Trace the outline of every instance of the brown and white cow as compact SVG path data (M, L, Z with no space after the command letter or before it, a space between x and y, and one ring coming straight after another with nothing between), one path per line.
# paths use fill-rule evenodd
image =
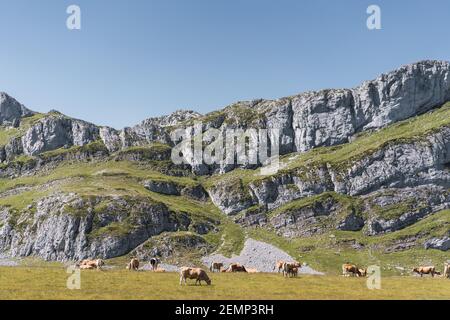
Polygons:
M246 268L244 266L237 263L231 263L228 268L224 271L222 272L229 272L233 273L240 272L247 272Z
M367 268L359 268L359 270L358 268L359 272L358 276L361 277L367 277Z
M283 266L285 262L285 261L280 260L276 262L275 267L275 271L276 269L279 274L283 269Z
M134 258L128 263L127 268L128 270L133 271L138 271L139 267L139 260L136 258Z
M424 267L418 267L413 269L412 272L415 273L419 274L422 278L424 274L431 274L431 275L433 278L435 274L437 274L436 270L434 266L428 266Z
M355 265L348 263L342 265L342 275L345 276L349 277L352 276L356 276L361 277L362 275L361 271L359 271L364 269L360 269ZM367 273L367 271L364 272Z
M285 262L283 265L282 272L283 270L283 276L286 277L292 277L298 275L298 271L301 267L301 263L300 263L296 261L295 262L291 262L289 263Z
M81 269L90 270L94 269L101 270L105 263L102 259L93 260L85 259L86 260L82 260L79 264L76 265Z
M223 263L216 262L212 262L210 266L210 271L212 272L216 272L214 271L220 272L222 269L224 265Z
M197 285L197 283L201 285L201 281L206 281L207 285L211 285L211 281L207 274L203 269L199 268L182 267L180 270L180 286L184 282L185 285L187 285L186 280L189 279L194 279L196 280L195 285Z
M156 271L157 270L159 265L161 262L159 258L158 258L155 257L150 259L150 263L152 270L152 271Z

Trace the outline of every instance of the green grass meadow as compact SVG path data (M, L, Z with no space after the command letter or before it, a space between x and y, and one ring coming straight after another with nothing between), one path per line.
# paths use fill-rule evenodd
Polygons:
M81 271L81 290L71 290L67 288L67 281L70 276L63 267L51 267L8 267L0 268L0 300L11 300L33 299L42 300L103 300L107 299L120 300L226 300L234 299L241 300L320 300L324 299L339 300L408 299L450 300L450 280L440 277L432 278L427 276L423 278L413 276L395 277L381 277L381 290L370 290L367 286L367 278L348 278L340 276L310 276L302 275L297 278L285 278L280 274L211 274L212 286L195 286L192 281L186 286L179 286L179 275L175 273L132 272L124 270L90 271Z

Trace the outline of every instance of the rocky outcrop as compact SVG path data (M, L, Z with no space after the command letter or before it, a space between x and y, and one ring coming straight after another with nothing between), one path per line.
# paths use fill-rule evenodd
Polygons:
M338 224L337 229L344 231L358 231L362 230L365 225L365 221L364 221L363 217L359 216L352 212L352 213L348 215Z
M435 249L443 251L447 251L450 250L450 236L446 236L442 238L433 238L427 241L426 241L424 245L425 249Z
M226 181L222 181L208 190L210 198L215 205L223 212L228 215L233 215L250 207L254 204L254 201L246 191L240 179L230 179Z
M391 143L370 154L366 154L360 159L347 164L342 164L343 168L324 164L312 166L301 167L291 172L278 175L254 182L249 185L250 191L244 191L248 195L254 195L257 201L248 205L258 204L269 209L273 209L293 200L330 191L353 196L358 196L368 194L382 188L405 188L433 184L446 188L450 188L450 174L445 165L450 162L450 128L445 127L440 130L420 139L409 142L400 141L395 143ZM237 203L233 203L233 207L239 207Z
M27 108L5 93L0 91L0 125L18 127L20 124L22 118L30 116L35 113L28 109Z
M219 113L213 113L197 119L203 122L203 131L212 128L221 130L224 135L227 128L241 128L272 129L276 128L280 130L280 154L286 154L292 152L305 152L318 147L338 145L349 141L357 134L364 131L379 129L399 121L421 114L441 105L450 99L450 66L449 62L431 61L424 61L408 65L383 75L372 81L368 81L354 89L326 90L315 92L307 92L294 96L273 101L265 100L258 100L237 103L225 109ZM197 168L196 174L207 174L211 172L224 172L234 169L236 165L218 168Z
M207 200L208 197L206 192L200 184L196 185L182 185L174 182L168 181L148 180L144 182L144 187L150 191L155 192L160 194L176 196L185 196L196 200L203 201Z
M201 256L211 252L212 248L211 245L206 242L204 238L196 234L188 232L184 232L177 234L166 233L158 237L155 237L137 248L131 253L142 261L148 261L154 257L159 257L165 259L172 259L179 257L184 252L189 251L191 255L195 252Z
M323 222L325 218L338 213L342 208L341 204L330 196L320 201L315 201L313 204L297 208L289 209L270 219L270 225L281 235L288 238L309 236L322 233L325 231Z
M64 147L77 146L82 146L95 141L100 138L98 129L95 125L79 120L72 119L59 114L53 114L40 120L31 127L22 138L23 151L27 155L33 156L49 151Z
M368 224L367 234L372 235L376 235L381 233L392 232L402 229L415 223L431 214L445 209L450 208L450 194L446 188L439 187L432 185L425 185L412 188L382 190L374 193L365 198L366 204L364 209L373 214L369 219Z
M191 222L186 216L181 217L167 209L165 205L153 202L143 198L110 198L94 197L85 198L72 194L58 194L43 199L21 214L11 212L7 209L2 209L0 216L2 223L0 230L0 252L4 253L11 257L21 257L34 256L49 260L65 261L96 257L109 258L120 256L129 252L152 237L166 231L186 230Z

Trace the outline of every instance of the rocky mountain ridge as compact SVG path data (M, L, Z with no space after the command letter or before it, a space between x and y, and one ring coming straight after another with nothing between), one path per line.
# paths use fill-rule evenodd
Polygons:
M449 250L450 220L445 210L450 208L450 103L450 63L440 61L420 61L383 75L356 88L310 92L275 100L258 100L236 103L221 110L204 115L191 111L178 111L171 115L148 119L133 127L117 130L68 117L56 111L41 114L31 111L6 94L0 94L0 254L12 256L36 256L49 260L70 260L94 257L114 258L134 251L146 258L152 253L177 251L173 246L157 245L169 239L185 251L204 256L214 250L236 251L245 234L261 228L281 239L293 239L301 243L330 236L329 248L333 250L342 243L352 242L351 250L359 252L369 245L381 252L396 252L404 250ZM281 171L269 176L260 176L256 165L176 165L171 162L172 133L175 129L187 127L198 121L202 123L204 131L214 127L224 133L227 128L281 129ZM313 245L299 246L313 255Z

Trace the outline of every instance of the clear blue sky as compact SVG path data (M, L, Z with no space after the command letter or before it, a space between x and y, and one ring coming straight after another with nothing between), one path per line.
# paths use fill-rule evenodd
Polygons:
M0 0L0 91L7 92L32 109L44 112L54 108L68 115L100 124L120 128L133 125L148 117L166 114L181 108L193 109L203 113L217 109L236 101L257 98L277 98L313 89L353 87L366 80L404 64L424 59L450 60L450 0L389 0L385 1L347 0L336 1L326 0L122 0ZM82 12L82 31L69 31L66 27L66 7L71 4L80 5ZM378 4L382 10L382 31L369 31L366 27L366 10L369 4Z

